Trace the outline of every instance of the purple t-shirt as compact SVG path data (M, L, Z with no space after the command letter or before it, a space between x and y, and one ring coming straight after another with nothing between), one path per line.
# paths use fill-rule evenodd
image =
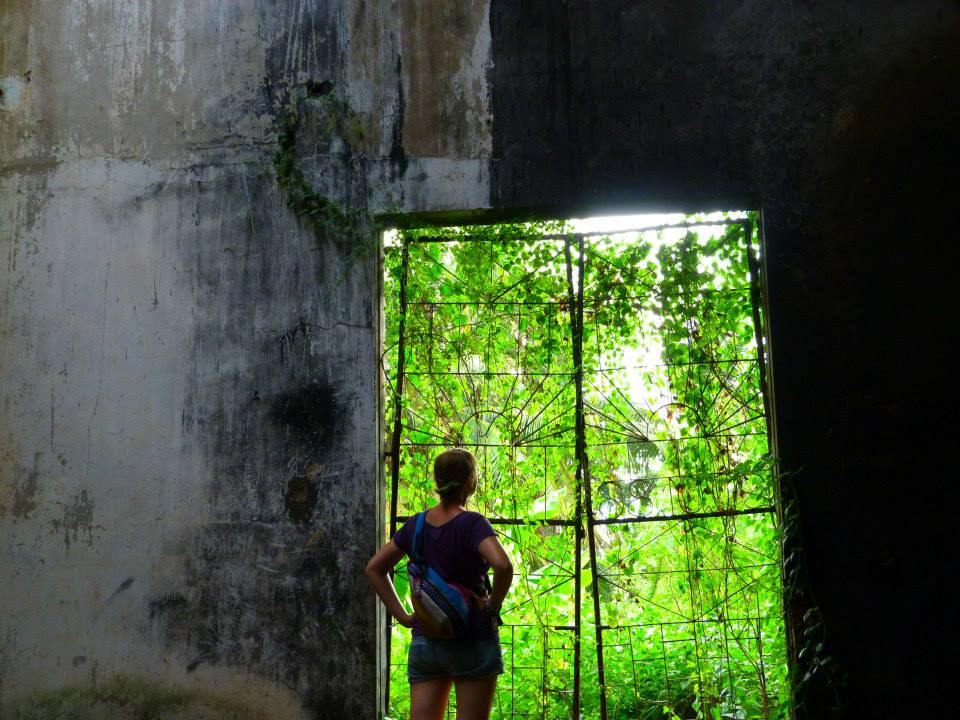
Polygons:
M458 583L480 594L484 592L483 579L490 567L478 551L479 544L488 537L495 536L495 532L489 522L482 514L471 511L463 511L441 526L434 526L425 520L422 543L424 560L447 581ZM496 636L495 626L488 615L483 617L481 613L471 613L471 638L484 639ZM416 523L416 516L411 516L393 537L394 544L406 554L410 555ZM421 635L419 626L414 622L413 635Z

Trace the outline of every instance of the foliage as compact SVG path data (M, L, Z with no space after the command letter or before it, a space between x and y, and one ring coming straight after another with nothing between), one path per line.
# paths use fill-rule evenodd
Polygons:
M782 502L782 513L783 521L781 546L784 550L783 566L784 584L784 595L791 612L800 619L791 623L791 630L795 633L793 644L797 659L791 668L795 706L799 717L809 717L809 711L806 706L808 695L817 693L818 688L829 695L825 696L834 711L843 712L847 679L845 670L836 663L828 651L829 646L827 628L818 605L813 601L806 577L807 571L803 544L799 535L799 520L794 499L789 495Z
M319 139L339 138L351 154L363 135L359 118L346 102L329 93L331 88L319 83L310 83L306 95L297 95L279 119L277 133L277 149L272 160L279 186L285 195L288 207L314 230L351 243L355 252L368 252L372 244L371 239L375 223L372 214L365 208L342 208L334 201L320 194L308 181L300 165L297 143L297 138L305 103L317 117L316 131Z
M477 453L482 484L471 503L493 520L519 519L527 523L495 525L519 572L505 606L502 634L507 672L499 683L494 717L571 717L576 575L581 575L581 714L597 718L600 700L597 625L601 625L609 718L780 718L789 714L775 498L753 319L745 224L732 221L727 225L579 238L561 223L498 225L404 231L385 255L387 342L383 359L389 393L387 428L400 418L397 502L401 518L432 503L431 461L442 447L461 445ZM406 713L405 633L393 633L392 715ZM576 452L579 370L587 465L580 467ZM587 507L594 520L595 566L584 539L577 567L577 527L588 528ZM403 390L396 396L401 325L404 351ZM400 300L405 252L408 256L405 307ZM576 368L574 347L582 342L582 367ZM401 597L407 591L402 571L396 576ZM601 617L594 618L593 593L597 591Z

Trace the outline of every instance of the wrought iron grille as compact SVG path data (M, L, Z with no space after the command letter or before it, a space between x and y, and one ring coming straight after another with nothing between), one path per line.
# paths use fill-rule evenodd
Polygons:
M405 518L433 503L432 460L443 447L464 446L477 454L481 486L471 503L491 520L519 570L504 609L501 633L506 670L498 685L494 718L776 718L789 716L774 477L770 458L761 294L752 222L739 218L665 225L613 233L544 233L541 226L504 226L404 233L401 244L386 248L387 341L383 361L388 390L390 535ZM406 630L388 628L390 716L406 715ZM406 592L405 572L399 568L395 580L402 598Z

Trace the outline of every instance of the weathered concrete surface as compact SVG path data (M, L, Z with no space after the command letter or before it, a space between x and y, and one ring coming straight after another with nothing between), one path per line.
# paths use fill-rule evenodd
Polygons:
M408 2L402 3L403 43L403 59L408 79L406 113L404 125L404 146L409 153L417 157L470 158L487 158L490 153L490 121L486 75L490 46L490 31L486 4L441 0L429 3Z
M56 159L115 157L162 160L231 143L265 140L272 120L265 105L256 103L263 91L265 55L282 37L263 37L269 15L258 8L222 2L200 5L174 0L104 4L79 0L52 5L28 1L4 4L1 15L3 75L26 79L26 103L0 127L4 163ZM309 68L296 61L295 68L309 73Z
M357 564L374 546L376 506L375 297L359 290L375 286L370 261L347 268L331 247L303 232L286 214L271 177L257 165L165 171L130 161L77 161L47 177L44 187L50 197L32 234L19 237L8 258L4 372L9 392L4 403L4 546L13 549L5 598L4 690L9 696L120 671L188 683L201 665L232 667L253 676L274 696L280 687L297 692L306 712L337 702L349 709L350 698L318 678L343 675L360 697L373 695L373 674L358 671L374 664L373 604L352 605L338 594L364 595ZM291 497L290 487L306 475L315 499ZM344 628L370 641L350 643L335 657L326 649L344 645Z
M313 233L287 209L273 173L277 120L310 82L321 84L353 113L350 138L333 131L320 101L309 100L303 108L300 155L316 189L343 207L396 211L478 208L489 204L489 33L487 2L409 2L387 7L356 0L330 3L284 0L251 3L150 0L107 4L82 0L52 4L26 1L0 5L0 367L5 384L0 419L0 526L5 552L0 617L0 713L34 719L73 713L86 702L97 714L150 706L160 715L202 707L214 717L243 705L257 718L373 717L377 705L380 620L360 570L381 537L378 252L358 247L353 231Z
M342 0L21 2L0 4L0 535L5 549L0 578L0 712L22 718L58 717L92 698L101 713L153 706L157 713L237 713L238 702L261 718L374 717L378 694L376 605L359 572L380 537L379 290L376 253L359 251L338 231L315 235L287 210L272 171L276 120L310 80L320 84L355 113L356 133L332 132L320 100L305 102L299 151L313 185L340 205L380 212L598 212L755 206L764 208L778 426L783 463L801 478L795 486L815 588L840 662L851 672L851 715L882 716L939 697L937 667L919 648L938 641L923 621L892 623L890 617L946 618L932 580L911 593L918 577L938 577L909 529L885 521L886 498L900 499L903 456L893 452L899 433L917 438L949 425L946 402L913 402L930 391L920 379L951 374L933 307L946 305L940 247L902 259L901 228L911 228L911 247L956 233L940 212L951 205L956 152L956 3L734 1L717 3L402 0L394 5ZM910 447L911 457L930 457L909 479L939 477L937 439ZM946 523L939 484L929 480L934 527ZM810 698L810 717L829 717L830 696ZM924 340L922 375L908 350L916 337ZM872 343L883 361L862 358Z
M359 569L377 542L378 446L376 253L362 255L307 230L286 209L271 170L274 121L295 84L316 77L341 83L347 33L339 7L295 2L246 5L225 2L19 3L0 8L0 67L5 100L0 113L0 325L3 404L0 410L0 519L4 551L0 645L0 715L58 717L50 692L82 694L122 674L145 699L152 693L197 704L215 696L226 708L241 703L256 717L367 717L376 703L376 614ZM340 173L344 162L330 157L315 165L316 172Z
M613 0L555 3L545 0L493 0L490 10L494 59L491 82L494 131L491 201L496 205L552 209L577 205L592 211L671 207L690 210L755 203L780 194L791 166L822 161L825 144L886 66L898 55L908 54L955 11L955 4L946 0L916 3L878 2L867 8L860 2L766 2L762 0L733 0L713 3Z

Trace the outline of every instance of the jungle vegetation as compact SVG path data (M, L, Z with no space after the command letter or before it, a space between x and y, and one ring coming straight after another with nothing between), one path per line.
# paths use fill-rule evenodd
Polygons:
M384 252L386 426L394 452L387 469L390 533L406 517L433 504L432 459L444 447L462 446L477 454L481 484L470 505L492 520L518 571L504 607L501 635L507 671L498 684L495 718L599 718L604 707L608 718L702 718L706 720L788 717L790 691L783 626L780 542L775 475L765 407L763 312L754 216L745 213L697 218L640 232L580 234L564 221L397 230ZM408 715L405 669L408 630L393 629L389 715ZM402 566L394 577L402 599L408 592ZM597 649L602 641L603 683Z

